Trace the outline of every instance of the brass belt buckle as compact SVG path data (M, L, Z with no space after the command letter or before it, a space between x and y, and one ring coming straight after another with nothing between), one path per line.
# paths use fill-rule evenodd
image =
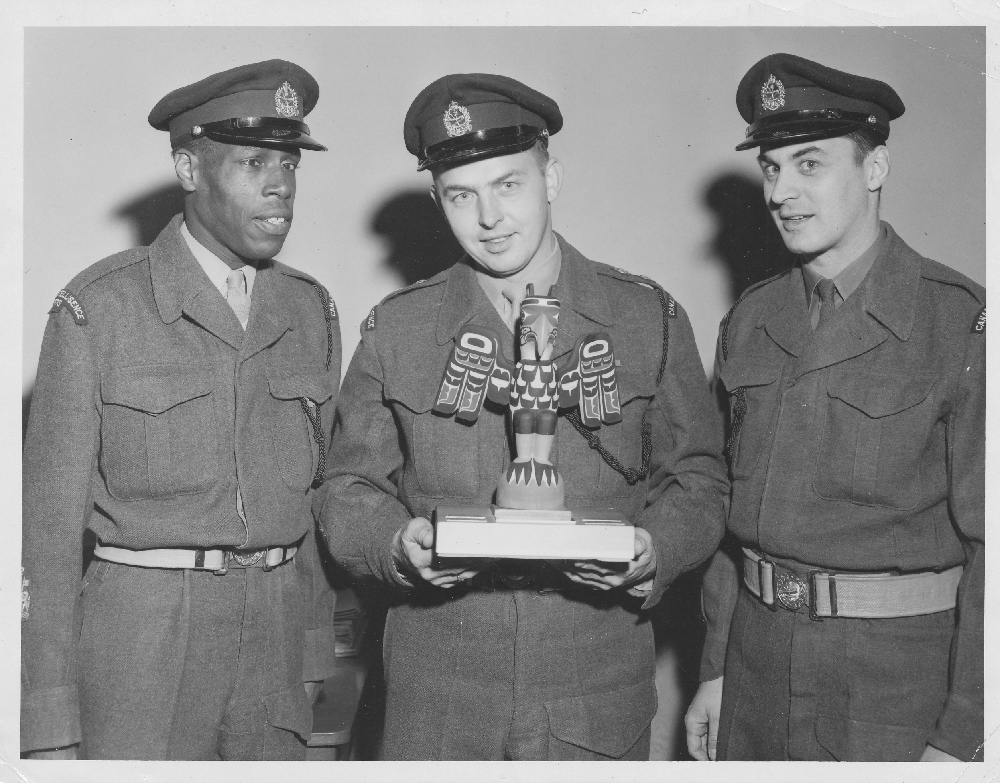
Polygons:
M232 551L232 558L241 566L245 568L251 567L257 564L266 553L266 549L259 549L241 553L235 550Z
M809 604L809 589L805 582L793 573L775 573L775 593L777 598L786 609L795 611Z

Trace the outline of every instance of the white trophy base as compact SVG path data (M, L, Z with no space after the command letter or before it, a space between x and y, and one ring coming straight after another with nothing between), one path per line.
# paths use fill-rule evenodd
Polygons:
M630 562L634 557L634 527L624 522L620 514L612 510L521 510L492 507L442 507L435 510L435 554L441 558L491 558L559 560L596 560L608 562Z

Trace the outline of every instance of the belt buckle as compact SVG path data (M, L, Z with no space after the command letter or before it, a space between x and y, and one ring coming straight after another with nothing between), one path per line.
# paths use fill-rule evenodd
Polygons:
M776 597L785 608L791 611L795 611L809 604L810 592L806 583L794 573L784 572L775 572L775 591Z
M241 552L234 550L231 551L231 556L233 560L242 567L247 568L255 565L266 555L266 549L259 549L246 552Z
M502 584L509 589L522 589L528 587L534 580L534 574L519 574L511 573L500 570L499 577Z

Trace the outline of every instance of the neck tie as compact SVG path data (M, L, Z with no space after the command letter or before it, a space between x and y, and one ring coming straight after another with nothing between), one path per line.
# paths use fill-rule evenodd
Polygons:
M518 320L520 316L521 303L525 295L525 285L509 281L503 284L502 293L505 300L509 303L510 309L509 313L505 319L509 327L516 333Z
M240 269L234 269L227 276L226 300L238 318L243 328L246 329L250 310L250 299L246 293L246 281L244 272Z
M835 310L835 294L836 288L833 280L828 278L823 278L817 285L820 298L820 312L818 324L816 328L818 330L824 327L833 317Z

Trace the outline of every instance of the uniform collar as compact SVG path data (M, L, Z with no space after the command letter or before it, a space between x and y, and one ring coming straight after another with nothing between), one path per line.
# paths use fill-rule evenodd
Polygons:
M860 256L849 264L832 278L841 300L845 301L856 291L868 274L885 243L887 235L887 229L885 224L881 224L875 240ZM802 264L802 269L807 301L810 307L812 306L812 296L819 296L815 289L823 277L807 264Z
M912 331L916 315L917 298L921 274L921 259L896 233L889 224L883 221L882 225L888 233L864 287L864 307L867 312L901 340L907 340Z
M216 288L225 298L227 287L227 280L232 268L210 250L199 242L191 233L183 219L180 226L180 233L198 263ZM256 275L256 268L251 265L244 265L240 267L245 275L247 296L252 298L253 287Z
M245 334L236 317L198 262L181 233L182 214L172 219L149 248L150 274L154 300L161 318L166 323L172 323L186 313L203 327L243 353L246 358L274 342L283 332L292 327L289 315L294 304L294 297L283 284L285 276L270 263L257 270L249 322Z
M564 240L559 234L555 234L561 254L561 266L554 294L560 300L562 311L560 315L557 355L562 352L560 345L572 336L574 340L581 335L582 324L578 316L606 327L613 326L612 312L597 276L595 266ZM492 306L476 277L476 273L468 259L463 259L448 271L441 302L436 332L438 345L444 345L455 337L460 329L482 311L484 306L492 310Z

